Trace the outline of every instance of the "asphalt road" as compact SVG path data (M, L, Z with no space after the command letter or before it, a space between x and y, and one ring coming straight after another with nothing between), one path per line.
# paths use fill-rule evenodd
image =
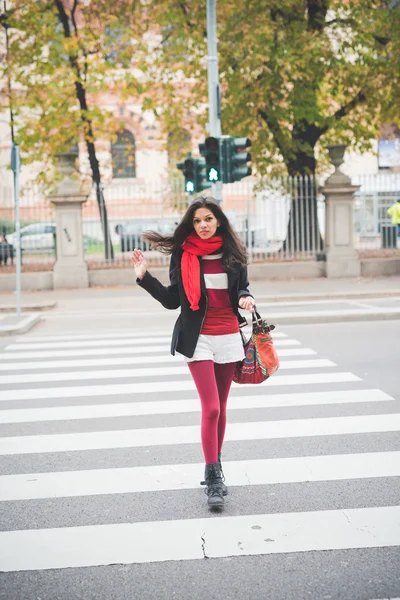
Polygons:
M85 320L59 315L18 340L0 339L0 475L0 598L7 600L87 600L246 599L299 600L303 599L368 600L400 597L400 450L399 321L279 326L275 340L281 359L281 370L262 386L232 388L226 444L223 453L226 481L230 489L223 515L208 513L205 494L198 484L203 472L198 430L200 412L184 363L168 359L168 338L173 315L155 315L154 321L127 317L124 321L88 313ZM143 342L145 328L151 329L152 343Z

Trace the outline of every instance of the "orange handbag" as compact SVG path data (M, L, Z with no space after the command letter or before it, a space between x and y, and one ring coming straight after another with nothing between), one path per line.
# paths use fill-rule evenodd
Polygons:
M263 382L276 372L279 367L279 359L274 346L271 334L270 332L275 329L275 325L268 325L266 321L262 319L257 311L252 314L252 333L250 338L246 343L242 331L241 333L244 344L245 358L237 364L233 379L234 382L240 384L258 384Z

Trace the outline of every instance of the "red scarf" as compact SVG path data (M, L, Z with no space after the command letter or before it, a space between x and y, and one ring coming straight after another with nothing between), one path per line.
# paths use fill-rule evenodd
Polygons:
M182 256L181 267L182 277L184 289L192 310L199 310L199 302L201 293L200 282L200 264L197 257L210 254L219 249L223 246L223 240L221 236L213 236L207 239L201 239L195 232L191 232L182 245L184 251Z

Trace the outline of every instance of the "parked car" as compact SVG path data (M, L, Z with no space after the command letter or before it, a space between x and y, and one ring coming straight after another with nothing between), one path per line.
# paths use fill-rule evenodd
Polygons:
M55 242L56 226L52 223L39 222L24 227L20 229L21 241L21 250L26 253L33 252L53 252L55 249ZM17 244L17 239L16 232L6 235L7 242L16 248ZM87 250L90 244L93 243L93 239L85 235L83 237L83 242L84 250Z
M54 247L54 236L56 229L55 224L42 222L38 222L24 227L20 229L21 239L21 250L26 252L33 251L53 251ZM17 245L17 239L16 232L15 232L6 236L8 243L12 244L15 248Z
M142 232L150 230L156 231L164 235L167 235L173 232L175 227L175 223L164 221L138 222L128 222L116 225L115 231L120 237L120 248L121 252L131 251L135 248L145 251L151 249L148 243L142 239Z

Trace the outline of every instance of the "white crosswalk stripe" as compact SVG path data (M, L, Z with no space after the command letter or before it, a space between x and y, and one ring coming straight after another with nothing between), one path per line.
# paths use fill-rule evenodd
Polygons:
M0 424L70 420L77 420L115 417L200 412L200 402L196 399L187 399L183 400L171 400L124 403L119 403L45 408L11 409L0 411ZM256 408L268 408L323 405L391 401L392 397L378 389L361 389L354 390L315 392L284 394L253 395L249 396L231 397L229 401L229 410L240 410Z
M161 377L173 375L184 375L188 376L188 370L186 366L153 367L130 369L114 369L110 370L80 371L45 373L40 373L9 375L0 375L0 385L44 382L73 381L108 379L120 379L142 377ZM310 360L290 361L281 361L280 366L280 370L289 370L313 368L324 368L337 366L333 362L327 359L308 359Z
M193 380L187 380L151 382L120 384L114 384L37 388L10 390L4 390L1 395L0 401L19 400L27 400L51 398L66 398L96 396L139 394L154 392L165 392L166 388L170 392L196 390ZM259 384L258 388L271 387L289 386L353 382L360 381L360 377L348 372L327 373L292 375L277 375L263 383ZM238 386L242 389L254 389L254 385L248 384ZM236 388L237 384L233 383L232 388ZM149 378L154 374L150 371Z
M100 495L198 488L197 478L203 467L201 464L183 464L181 465L165 465L153 467L139 467L51 473L41 473L0 476L0 501L93 495ZM294 482L339 480L378 477L400 477L400 451L392 452L302 457L245 461L224 462L224 473L231 486L261 485Z
M73 368L94 367L148 364L150 358L146 356L121 356L117 358L112 358L108 356L108 358L64 360L57 360L41 361L37 360L29 362L12 363L0 364L0 372L21 371L34 369ZM155 355L152 352L151 361L157 364L166 363L180 364L184 363L183 357L167 354L168 349L163 347L164 354ZM280 357L307 356L311 356L316 354L314 350L307 348L300 348L286 349L284 348L280 350ZM53 353L50 357L54 358Z
M3 571L49 569L94 566L121 563L139 563L239 556L354 548L369 548L399 545L399 535L394 526L400 524L400 506L276 514L251 515L213 519L208 518L90 526L4 532L0 532L0 566Z
M177 448L180 454L200 444L199 403L193 381L181 356L169 356L170 332L147 336L141 331L94 333L22 338L7 346L0 356L0 432L0 453L16 469L0 474L0 503L10 503L18 509L18 502L39 503L45 516L47 501L59 503L59 522L0 532L0 572L170 561L360 548L400 547L400 506L369 506L367 497L364 506L296 511L260 514L208 517L204 494L199 486L204 464L194 461L167 462L170 448ZM334 453L295 455L300 440L360 439L367 434L387 435L400 433L400 413L395 400L383 390L368 388L358 375L340 369L328 357L315 357L315 351L284 333L275 332L274 341L282 359L279 372L261 385L232 386L229 409L233 418L227 422L226 444L243 445L251 456L254 443L262 444L290 440L292 455L224 460L224 471L230 490L227 502L235 503L235 493L248 488L255 494L265 486L306 484L312 486L326 482L393 481L400 476L400 450L348 451L345 445ZM89 524L83 520L74 524L68 517L68 497L82 503L99 496L111 499L117 495L178 493L192 497L199 490L199 511L196 518L160 520L155 512L153 520L127 522L121 514L117 522ZM166 459L148 465L135 458L136 448ZM131 466L121 466L118 449L133 449ZM270 411L286 411L291 408L294 414L270 417ZM81 456L74 471L64 460ZM101 468L91 461L102 452ZM34 466L52 464L43 471ZM49 463L44 460L45 456L57 457ZM333 407L348 411L334 414Z
M170 336L170 331L166 330L162 332L154 333L148 331L139 333L134 330L130 332L119 332L95 334L94 333L86 334L85 333L79 334L44 336L34 336L34 343L39 342L56 342L82 340L97 340L118 339L122 340L125 338L140 337L144 335L149 338L156 338L161 334L166 336ZM274 339L281 339L289 337L286 333L275 331L273 333ZM23 337L16 339L15 343L20 344L26 344L26 340Z
M41 453L48 452L65 452L85 450L140 447L197 443L200 435L200 429L198 425L163 428L122 430L99 432L62 434L38 436L5 437L0 439L0 455ZM396 414L305 419L299 419L283 421L244 423L231 423L226 435L225 441L268 439L350 434L376 432L400 432L400 414Z

